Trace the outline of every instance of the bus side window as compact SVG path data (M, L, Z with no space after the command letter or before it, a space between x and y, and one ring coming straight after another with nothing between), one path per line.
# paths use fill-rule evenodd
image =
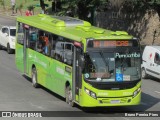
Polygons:
M39 32L39 37L38 41L37 48L36 50L41 53L45 55L50 56L50 46L49 48L50 44L49 36L50 34L49 33L41 30L39 30L38 34Z
M16 32L20 33L23 33L23 24L22 23L18 23L18 31Z
M67 43L65 44L64 55L64 62L68 64L68 65L72 65L73 59L73 45L69 43Z
M24 43L24 31L23 33L24 29L23 24L19 22L18 24L17 37L17 43L21 44L22 46Z
M48 36L42 36L41 39L42 37L43 44L44 54L47 55L48 55L48 50L49 40Z
M56 58L56 51L55 53L56 49L55 51L56 47L56 44L58 37L57 35L53 35L52 33L51 37L50 41L51 39L50 43L51 51L51 56L52 58Z
M64 43L62 42L57 42L55 48L55 58L60 61L63 62L64 54Z
M29 48L33 49L34 51L36 49L36 45L38 38L38 32L36 31L39 31L35 28L31 27L29 31Z
M52 39L52 35L50 34L48 34L48 44L46 45L47 49L47 53L46 54L47 56L51 56L52 42L51 44Z
M37 47L36 51L41 52L39 53L43 53L44 52L43 45L42 41L39 41Z

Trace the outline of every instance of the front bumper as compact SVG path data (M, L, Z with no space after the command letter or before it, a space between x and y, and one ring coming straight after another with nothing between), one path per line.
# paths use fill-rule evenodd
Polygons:
M109 106L127 106L136 105L140 104L141 100L141 89L138 88L142 88L141 87L141 82L139 82L136 86L130 89L122 90L100 90L96 89L91 86L88 86L88 85L84 83L84 85L83 89L81 89L79 98L79 102L80 106L87 107L99 107L97 106L101 107L104 106L102 107ZM92 91L92 92L96 94L96 98L86 93L85 88L87 88ZM135 91L137 91L138 90L139 90L139 91L135 94L137 95L134 95ZM99 93L104 93L100 95Z

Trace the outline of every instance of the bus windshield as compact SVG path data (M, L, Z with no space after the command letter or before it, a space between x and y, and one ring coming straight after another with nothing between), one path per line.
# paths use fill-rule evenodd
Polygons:
M100 51L98 52L89 52L85 54L85 62L84 77L85 79L90 81L105 82L117 82L130 81L139 80L140 78L140 67L141 61L140 56L140 52L104 52Z

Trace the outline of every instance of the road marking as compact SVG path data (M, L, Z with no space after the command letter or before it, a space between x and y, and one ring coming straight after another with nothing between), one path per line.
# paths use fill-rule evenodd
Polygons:
M158 91L153 91L155 92L159 94L160 94L160 92Z

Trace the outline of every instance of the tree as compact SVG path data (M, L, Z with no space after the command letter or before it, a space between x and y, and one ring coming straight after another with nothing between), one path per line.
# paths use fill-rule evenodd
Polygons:
M52 12L56 12L60 10L61 8L61 1L59 0L52 0Z
M46 12L46 7L48 7L48 4L45 4L44 0L40 0L40 5L42 9L42 13L45 14Z
M19 11L22 17L22 13L23 3L22 3L18 6L17 7L17 8Z
M42 13L45 13L45 5L44 0L40 0L40 5L42 9Z
M5 0L0 0L1 6L2 4L4 11L5 9Z
M62 15L77 16L81 19L85 20L89 20L93 15L95 10L98 10L96 9L100 10L104 9L104 7L100 8L100 6L104 6L106 5L107 7L108 0L63 0L59 1L61 2L61 11L58 11L58 16L59 14Z

